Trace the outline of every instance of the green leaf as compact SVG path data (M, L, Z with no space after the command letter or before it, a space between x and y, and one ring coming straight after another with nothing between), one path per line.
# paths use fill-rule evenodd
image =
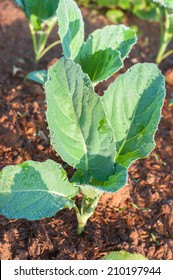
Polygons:
M104 28L95 30L94 32L90 34L87 40L84 45L82 53L82 56L88 53L92 54L100 50L104 50L108 48L119 51L120 53L121 58L123 59L127 56L130 51L132 47L136 42L137 39L134 31L128 27L124 25L116 25L118 26L112 25L108 25L110 26L105 26Z
M157 3L166 8L170 8L173 9L173 1L171 0L151 0L156 3Z
M123 250L119 251L113 251L109 253L101 259L104 260L147 260L147 258L146 258L140 254L132 254L127 252Z
M123 11L122 11L118 9L112 10L113 9L109 10L106 12L106 16L110 22L117 24L117 23L121 23L126 17L126 16Z
M9 218L26 218L30 220L41 219L39 218L50 217L63 208L67 207L71 209L75 203L70 199L78 194L78 188L73 185L74 184L69 183L65 172L59 164L51 160L48 160L44 162L27 161L19 165L11 166L13 165L7 166L0 172L0 213L7 216Z
M123 10L131 9L132 5L131 0L129 1L130 0L125 0L121 1L123 0L118 0L118 7L119 7ZM136 0L135 1L136 3Z
M31 80L35 82L40 84L44 84L46 82L47 78L47 71L45 70L36 70L38 71L34 71L29 73L25 76L25 79Z
M80 51L84 41L84 24L81 12L74 0L60 0L58 6L57 13L59 28L58 33L61 40L64 56L71 59L77 62L80 54Z
M88 74L91 80L94 84L98 84L97 83L107 79L108 78L118 71L123 65L119 52L110 48L104 50L100 50L92 54L88 53L87 53L81 57L81 59L80 63L84 72Z
M106 180L110 175L114 173L114 158L116 153L115 148L115 144L112 140L112 131L106 123L105 115L102 107L101 98L95 94L90 80L88 75L84 74L80 66L69 60L69 59L62 58L55 64L48 69L48 79L45 86L47 105L47 110L46 114L51 138L52 145L56 151L62 158L66 162L75 168L83 170L83 176L89 178L92 176L101 181Z
M136 41L136 37L135 32L131 29L123 25L116 26L112 25L111 26L107 26L102 29L98 29L91 33L88 38L83 47L80 59L80 63L84 72L88 73L92 81L97 83L98 82L106 79L119 70L123 65L122 61L128 54Z
M126 73L119 76L109 87L102 98L103 105L109 126L111 126L114 133L113 140L116 144L117 154L114 160L127 168L134 160L145 157L154 149L155 145L154 137L159 121L160 121L161 111L165 95L164 78L157 66L154 64L149 64L145 63L143 64L138 64L130 68Z
M81 170L78 169L72 177L70 181L78 185L79 185L81 192L87 196L88 197L92 198L96 197L104 192L109 192L113 193L116 192L126 185L128 173L127 172L127 168L124 167L117 163L114 166L114 174L108 177L108 179L103 182L99 181L94 178L86 178Z
M94 199L104 193L104 191L97 189L92 186L83 184L81 184L80 187L80 192L85 196L90 199Z
M59 1L60 0L16 0L16 3L22 8L30 22L33 26L35 30L42 30L43 28L43 26L55 24L56 20L55 14Z
M133 10L132 9L133 14L143 20L152 21L150 22L155 21L159 22L161 19L156 8L156 5L153 3L149 3L151 4L144 7L140 7L140 9L138 6L134 5Z
M108 7L106 6L117 5L119 1L119 0L96 0L95 3L96 1L97 5L101 6L105 6Z
M109 176L109 178L103 182L101 182L93 178L93 180L90 180L90 182L84 186L90 187L92 190L92 187L96 190L104 192L108 192L112 193L116 192L126 185L128 173L127 172L127 168L124 167L117 163L114 168L115 168L115 171L113 175Z

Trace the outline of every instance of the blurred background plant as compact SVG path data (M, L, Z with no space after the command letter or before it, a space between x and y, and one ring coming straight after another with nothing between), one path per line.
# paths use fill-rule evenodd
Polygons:
M96 6L100 8L104 8L107 18L113 23L120 23L126 18L126 14L124 14L128 11L132 12L133 14L142 19L152 21L157 19L156 5L150 0L98 0L91 0L93 1L87 0L78 0L77 2L82 5L87 6Z
M156 11L158 15L159 22L160 28L160 45L158 53L156 60L156 63L160 64L159 63L170 55L173 54L173 50L170 50L166 51L168 47L168 46L171 41L173 37L173 1L171 0L152 0L156 5Z
M56 41L46 47L47 41L50 34L53 28L57 21L56 12L56 10L58 6L59 0L15 0L16 4L22 9L25 14L27 18L29 27L30 29L32 39L34 54L34 58L35 66L37 66L38 62L51 48L60 43L60 41Z

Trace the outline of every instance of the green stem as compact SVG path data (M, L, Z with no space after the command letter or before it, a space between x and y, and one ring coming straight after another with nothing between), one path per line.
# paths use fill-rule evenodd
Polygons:
M164 31L162 27L161 31L161 35L160 48L156 59L156 63L159 64L163 59L167 57L167 55L165 56L164 54L166 50L168 45L172 38L172 33L169 32L170 25L171 23L170 24L170 19L168 14L165 9L165 27Z
M95 199L87 198L84 194L82 198L81 210L81 212L75 204L74 207L76 213L77 221L78 219L77 234L80 235L83 231L85 226L88 220L93 214L100 198L101 194L94 198Z
M41 55L44 50L48 37L49 33L49 31L47 31L40 34L37 34L37 52L35 56L36 63L38 63L38 62L41 58L42 56Z
M157 56L156 61L157 64L161 63L161 62L164 58L164 54L170 41L170 40L165 39L165 41L164 39L160 48Z
M34 58L34 63L36 69L37 63L37 58L36 60L38 50L37 49L37 45L36 34L32 25L30 23L29 26L31 34L33 46L34 53L35 57Z
M77 230L77 234L80 235L83 231L85 226L85 222L84 224L82 220L81 214L77 206L75 205L77 204L74 204L74 208L75 210L78 223Z
M55 24L50 25L45 31L41 30L43 31L38 32L33 28L32 24L29 24L29 26L32 38L33 46L35 57L34 61L35 63L35 69L37 65L39 60L53 47L60 43L60 41L58 41L54 42L47 47L45 47L49 36L51 32L54 25Z
M171 51L167 51L162 57L162 61L163 60L170 55L173 54L173 50L169 50Z
M163 24L165 16L165 14L164 9L163 11L160 7L156 7L156 12L159 18L159 22L160 32L160 46L161 46L163 38L164 31Z
M41 54L39 55L39 59L40 59L52 48L57 45L61 43L61 41L59 40L57 41L56 41L51 44L43 50Z

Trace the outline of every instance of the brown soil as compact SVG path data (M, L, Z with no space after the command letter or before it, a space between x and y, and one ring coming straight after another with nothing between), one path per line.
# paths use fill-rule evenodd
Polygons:
M39 221L28 221L24 219L10 220L0 215L0 258L5 260L12 259L98 259L110 251L123 249L133 253L140 253L151 259L173 260L173 166L172 162L173 154L173 107L168 106L173 90L172 86L167 85L167 94L163 110L163 116L156 135L156 149L144 160L139 160L130 167L128 185L114 195L103 195L94 214L89 220L84 233L80 236L75 235L77 223L74 211L62 210L53 217ZM44 114L45 109L43 89L38 85L23 79L26 73L33 70L33 59L32 44L26 20L22 11L16 7L13 0L1 0L0 5L0 127L0 169L9 164L17 164L29 159L40 161L44 161L49 158L59 162L61 161L50 146L47 127ZM134 63L147 61L153 62L156 55L159 38L158 28L157 24L141 21L128 14L127 24L137 24L142 34L126 62L124 71ZM108 23L103 15L98 16L97 12L82 8L88 33ZM42 59L39 65L40 70L46 68L52 59L61 57L61 48L56 47ZM171 57L160 65L162 72L169 70L172 62ZM55 27L48 42L55 40L57 31ZM173 82L172 78L169 72L169 83ZM21 68L16 73L16 67Z

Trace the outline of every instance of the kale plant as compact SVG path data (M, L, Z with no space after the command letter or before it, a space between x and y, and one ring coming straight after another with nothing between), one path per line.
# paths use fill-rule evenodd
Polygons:
M49 127L51 144L57 153L68 165L73 167L75 173L69 179L64 168L53 160L48 160L44 162L35 162L30 160L18 165L5 166L0 173L0 213L10 218L26 218L30 220L37 220L54 215L58 211L64 208L74 209L78 220L77 234L81 234L89 218L93 213L103 192L115 193L127 183L128 169L135 160L146 157L155 147L154 136L158 126L165 94L165 87L164 78L157 66L153 64L144 63L133 66L125 73L118 76L115 81L110 84L103 96L98 96L94 90L94 85L100 81L107 78L120 68L121 61L128 53L132 45L127 33L128 29L122 26L109 26L93 32L84 43L83 21L78 9L59 15L59 22L65 22L59 30L64 56L48 69L48 76L45 85L46 103L47 101L46 119ZM76 5L73 1L59 0L63 10L68 8L67 1L71 6ZM75 202L74 197L80 192L82 196L82 202L80 208Z

